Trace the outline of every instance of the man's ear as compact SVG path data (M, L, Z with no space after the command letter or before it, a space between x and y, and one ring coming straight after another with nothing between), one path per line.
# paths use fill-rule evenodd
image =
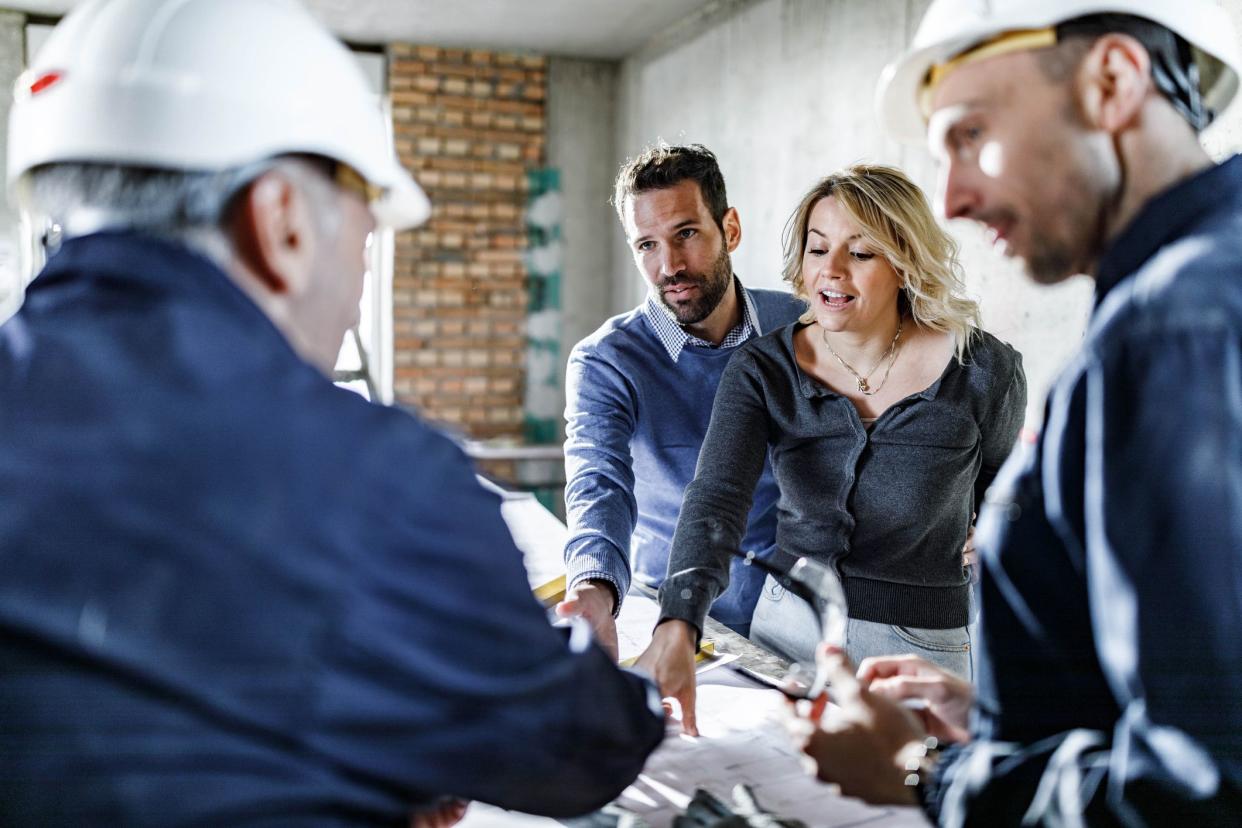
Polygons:
M739 215L736 208L729 207L722 218L722 228L727 251L731 253L734 252L741 242L742 232Z
M313 217L306 194L289 174L279 169L266 172L249 185L241 196L233 221L237 253L247 268L273 294L300 294L306 289L314 256Z
M1099 37L1088 51L1081 63L1076 78L1076 83L1082 114L1091 127L1115 134L1135 125L1141 113L1147 97L1155 89L1151 78L1150 57L1146 49L1133 37L1119 33L1111 33Z

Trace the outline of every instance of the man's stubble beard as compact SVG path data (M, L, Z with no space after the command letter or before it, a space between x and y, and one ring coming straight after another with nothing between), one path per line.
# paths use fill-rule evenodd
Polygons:
M732 284L732 268L728 250L723 244L720 253L712 266L711 273L704 277L697 274L681 274L677 277L662 281L658 290L658 295L661 302L674 316L681 325L692 325L703 321L716 309ZM698 285L702 294L698 299L690 303L678 306L670 303L665 297L664 289L670 286L687 283Z

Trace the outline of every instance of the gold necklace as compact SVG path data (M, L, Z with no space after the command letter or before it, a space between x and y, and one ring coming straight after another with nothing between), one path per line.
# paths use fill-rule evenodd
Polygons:
M833 348L828 339L826 329L821 329L822 340L831 353L838 361L857 381L858 391L867 396L872 396L879 392L886 382L896 359L898 342L903 330L903 324L899 319L899 325L889 347L872 369L862 376L840 356ZM869 377L891 356L891 360L883 378L874 390L870 390Z

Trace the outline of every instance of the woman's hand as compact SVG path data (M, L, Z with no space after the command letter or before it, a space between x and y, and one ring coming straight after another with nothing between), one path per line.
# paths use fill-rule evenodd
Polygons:
M920 700L927 703L927 707L917 711L928 732L942 742L966 742L970 740L968 725L969 714L974 702L973 689L970 683L915 655L870 657L863 661L858 672L858 681L872 693L895 701Z
M634 666L649 672L657 682L662 697L675 699L680 708L683 731L689 735L698 735L695 712L696 677L695 672L695 657L697 630L687 622L673 619L659 624L654 631L651 644L637 659ZM666 713L670 709L666 703Z

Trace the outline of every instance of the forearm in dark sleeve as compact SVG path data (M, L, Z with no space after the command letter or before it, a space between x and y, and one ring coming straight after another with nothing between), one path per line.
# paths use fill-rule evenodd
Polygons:
M1217 784L1236 786L1242 775L1242 627L1242 579L1238 578L1242 533L1242 446L1238 424L1242 411L1242 376L1237 332L1224 325L1214 328L1208 318L1169 332L1136 331L1124 345L1110 349L1087 369L1084 510L1086 529L1086 574L1100 665L1124 712L1115 729L1109 786L1140 812L1150 802L1184 799L1187 817ZM1235 795L1233 817L1242 820Z
M1242 390L1236 337L1195 330L1156 337L1150 330L1103 356L1086 358L1076 394L1086 401L1064 421L1059 445L1086 448L1082 486L1086 579L1097 658L1122 713L1109 732L1075 730L1027 746L981 742L959 749L931 791L930 801L942 826L1013 824L1029 811L1032 824L1072 824L1082 816L1089 825L1237 825L1242 817L1242 705L1242 644L1237 555L1242 546L1242 488L1223 483L1242 479L1236 422ZM1074 697L1049 698L1048 704L1074 705ZM1050 462L1076 462L1074 457L1052 458Z
M464 458L440 437L414 449L409 464L389 459L398 469L420 464L428 476L374 495L384 503L400 497L405 507L390 509L393 519L372 542L362 543L352 571L358 593L333 636L339 641L324 685L315 748L333 755L340 764L424 794L447 794L554 817L583 813L617 795L635 776L663 735L662 716L652 709L649 683L637 675L619 670L594 643L571 646L562 630L553 629L531 594L520 555L500 517L497 500L478 486Z
M1003 825L1063 826L1188 825L1221 828L1237 825L1242 809L1242 795L1236 782L1192 752L1171 757L1169 742L1158 746L1127 739L1125 749L1133 760L1156 760L1144 773L1141 763L1130 766L1131 778L1124 779L1114 753L1118 749L1107 734L1076 729L1028 746L989 742L957 746L944 753L924 791L923 804L932 822L945 828L992 828ZM1196 774L1198 785L1175 782L1165 767L1171 758Z
M685 620L701 630L712 602L728 587L730 560L740 547L757 482L761 476L768 448L769 420L761 382L748 369L752 364L745 352L739 352L724 373L716 396L710 424L699 458L694 481L686 489L670 555L667 579L660 590L661 618Z

